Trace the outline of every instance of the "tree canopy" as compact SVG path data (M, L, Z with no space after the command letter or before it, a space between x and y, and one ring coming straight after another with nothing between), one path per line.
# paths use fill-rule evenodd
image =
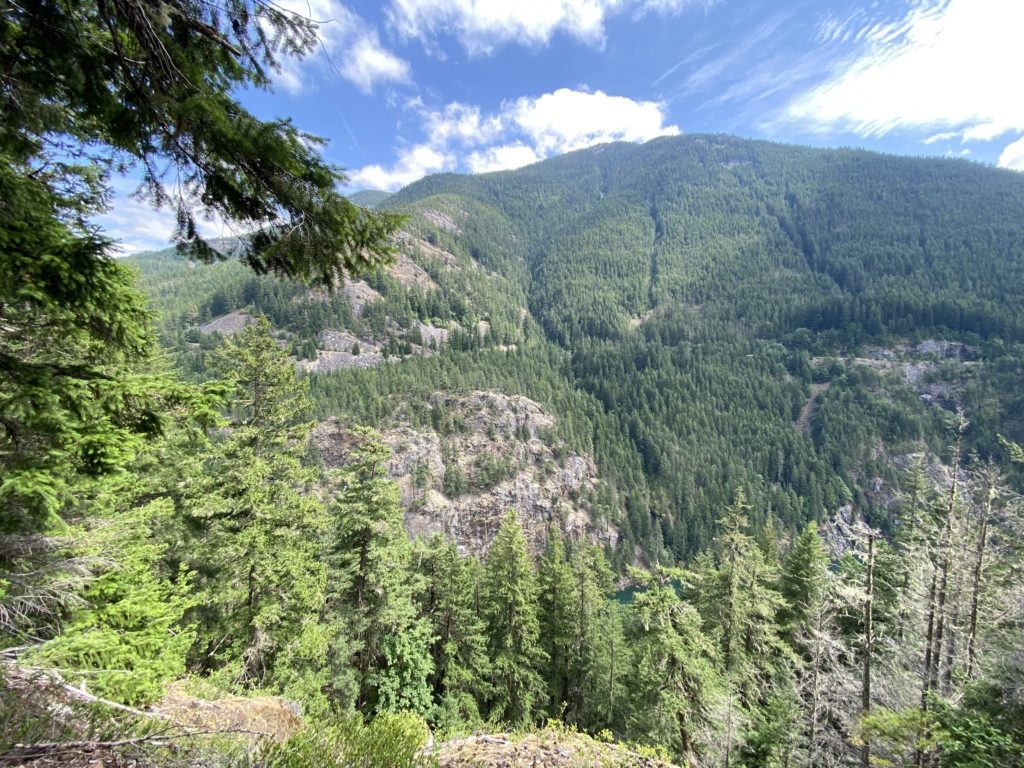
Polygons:
M121 471L131 460L139 436L158 434L183 409L213 415L199 392L153 370L155 342L145 301L134 285L134 272L112 258L112 243L90 220L109 203L111 173L141 170L140 192L156 204L171 205L177 210L176 245L190 257L211 260L224 256L200 236L195 222L200 215L218 216L241 234L232 251L258 273L272 272L332 286L345 274L377 265L390 256L390 237L402 217L369 212L347 201L337 190L345 176L319 156L319 140L299 130L288 119L260 121L242 106L235 94L246 88L267 88L283 56L306 54L316 42L316 23L261 0L235 0L214 4L192 0L4 0L0 5L0 499L0 598L0 627L10 631L31 612L50 609L32 595L53 593L32 580L42 572L33 558L53 548L44 538L60 532L62 523L84 514L83 483Z
M282 57L306 55L317 42L317 23L264 0L231 0L214 4L190 0L31 0L25 3L4 2L0 22L0 150L5 160L70 191L68 197L96 195L95 188L81 190L81 179L133 164L142 165L142 191L155 202L175 206L178 217L175 241L191 254L210 261L217 254L197 231L196 217L202 213L219 216L241 233L240 257L258 272L273 272L329 284L349 270L366 269L389 256L388 238L401 220L395 215L372 213L352 204L336 190L344 175L320 158L320 140L296 128L289 119L259 120L240 103L234 93L245 88L269 88L271 73L280 67Z

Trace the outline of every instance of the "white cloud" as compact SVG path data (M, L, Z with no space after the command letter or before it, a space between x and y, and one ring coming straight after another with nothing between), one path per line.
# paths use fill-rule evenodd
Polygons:
M511 43L528 46L546 45L556 32L564 33L586 44L601 47L605 41L605 19L631 8L639 15L651 12L664 14L677 13L693 0L391 0L388 15L394 28L404 37L421 39L428 46L437 33L454 34L471 55L488 55L500 46Z
M686 79L683 86L683 92L692 92L704 89L722 80L723 75L742 66L748 66L748 55L761 44L776 37L779 29L788 22L791 17L790 12L783 12L775 15L760 24L754 32L738 42L721 55L713 58L692 72ZM769 76L785 83L782 74L772 69Z
M1004 148L998 159L998 166L1020 171L1024 171L1024 137L1021 137Z
M960 137L965 141L990 141L1007 132L1008 128L995 122L988 122L975 125L963 131Z
M637 10L638 14L654 13L661 15L670 15L679 13L686 7L691 4L688 0L642 0ZM707 0L703 3L706 7L713 4L715 0Z
M821 38L858 41L863 46L861 54L832 78L796 98L787 108L787 119L819 131L847 130L868 138L906 129L956 129L964 140L989 140L1009 130L1024 130L1024 100L1019 98L1018 73L1024 70L1024 47L1020 43L1020 31L1024 26L1024 3L1001 0L917 0L907 15L895 23L870 23L866 21L855 31L853 17L822 27Z
M359 89L367 93L372 92L374 85L380 82L408 82L411 78L411 69L409 64L381 46L376 31L362 35L349 45L344 54L340 71L343 77L355 84Z
M502 119L498 116L482 117L479 107L455 102L449 104L441 111L422 110L425 119L424 128L435 143L446 144L455 141L471 144L481 144L490 142L502 133Z
M293 96L311 89L312 78L307 70L309 62L325 63L361 90L368 93L380 82L408 82L411 78L411 68L409 64L381 45L377 31L338 0L278 0L277 7L311 19L318 23L319 50L314 50L306 60L287 58L282 61L282 68L275 78L275 84ZM335 68L333 63L336 58L340 64Z
M679 128L674 125L664 126L665 115L662 105L648 101L635 101L626 97L610 96L600 91L590 93L565 89L560 89L535 99L524 97L515 102L508 111L508 116L543 156L559 154L611 141L644 141L658 136L679 134Z
M369 165L351 172L349 185L355 188L366 188L384 190L394 190L407 185L431 173L454 169L457 159L451 154L428 144L421 144L400 150L398 162L389 170L378 164Z
M496 114L482 114L480 107L453 102L438 110L428 109L418 98L409 102L408 107L418 112L426 140L400 150L394 167L372 165L350 172L350 186L394 190L433 172L448 170L462 170L476 173L520 167L553 155L612 141L645 141L658 136L679 134L678 126L666 123L665 107L659 103L580 90L560 89L537 97L525 97L505 103Z
M538 154L536 150L520 142L489 148L483 151L473 151L466 159L466 164L471 173L483 173L502 170L509 170L525 166L543 159L542 155Z
M930 136L922 140L922 144L927 145L950 140L958 137L960 133L956 131L945 131Z

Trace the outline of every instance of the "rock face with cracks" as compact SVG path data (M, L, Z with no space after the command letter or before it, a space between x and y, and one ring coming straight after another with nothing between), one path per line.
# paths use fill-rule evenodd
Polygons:
M485 555L505 513L515 510L532 551L540 553L553 526L566 536L615 547L619 531L608 521L595 521L592 497L600 482L593 459L570 451L555 436L555 419L530 398L493 392L474 392L462 395L434 394L426 406L426 423L415 427L411 418L381 433L392 454L388 472L400 488L406 528L411 536L428 536L437 532L451 537L465 554ZM330 419L314 429L314 441L326 466L341 466L351 443L345 425Z

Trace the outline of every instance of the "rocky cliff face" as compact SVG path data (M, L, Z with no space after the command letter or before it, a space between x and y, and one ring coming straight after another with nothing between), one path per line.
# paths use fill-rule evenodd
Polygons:
M484 556L507 510L516 510L530 546L536 553L543 549L550 527L557 526L566 536L616 546L619 531L608 521L595 520L591 500L600 482L593 459L569 451L554 435L555 419L529 398L493 392L473 392L465 395L435 394L415 427L412 417L381 433L392 454L388 473L399 484L407 529L412 537L442 533L454 539L463 552ZM314 429L314 440L326 465L340 466L349 447L346 426L332 419Z

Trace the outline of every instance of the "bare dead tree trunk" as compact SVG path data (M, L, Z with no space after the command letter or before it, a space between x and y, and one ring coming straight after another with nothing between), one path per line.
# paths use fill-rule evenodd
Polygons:
M967 678L972 679L976 662L976 642L981 588L983 583L984 565L989 524L996 492L993 470L989 468L985 474L985 497L978 525L978 535L975 546L971 583L970 610L967 635Z
M929 606L921 703L922 711L928 713L930 695L939 688L941 657L945 627L945 607L947 595L949 569L951 564L952 526L958 492L958 483L961 459L961 446L962 434L968 423L960 411L950 489L942 532L939 540L940 560L937 565L933 564L932 580L929 592ZM923 750L915 750L916 765L921 768L931 764L931 754Z
M953 524L956 512L957 499L959 488L958 483L961 458L961 439L966 423L962 413L959 416L959 426L953 465L950 492L946 509L942 536L940 540L941 557L939 571L938 591L936 597L935 630L929 691L939 690L939 683L942 676L942 661L941 656L946 629L947 615L946 607L948 594L950 569L952 565L953 535Z
M808 744L807 748L809 761L813 764L813 759L816 752L817 730L817 721L819 717L820 696L819 683L822 651L823 611L819 608L816 624L812 663L811 694L811 702L807 734Z
M866 587L864 606L864 637L861 708L862 717L868 714L871 708L871 669L874 641L873 614L875 551L875 532L869 529L868 536ZM862 763L865 768L870 768L870 741L866 739L862 749Z
M924 660L922 680L921 701L921 709L926 712L929 704L929 696L931 691L932 669L934 659L934 641L937 605L938 569L933 561L932 566L932 576L929 589L928 604L928 617L926 626ZM915 768L924 768L927 764L927 756L925 751L921 749L915 749Z

